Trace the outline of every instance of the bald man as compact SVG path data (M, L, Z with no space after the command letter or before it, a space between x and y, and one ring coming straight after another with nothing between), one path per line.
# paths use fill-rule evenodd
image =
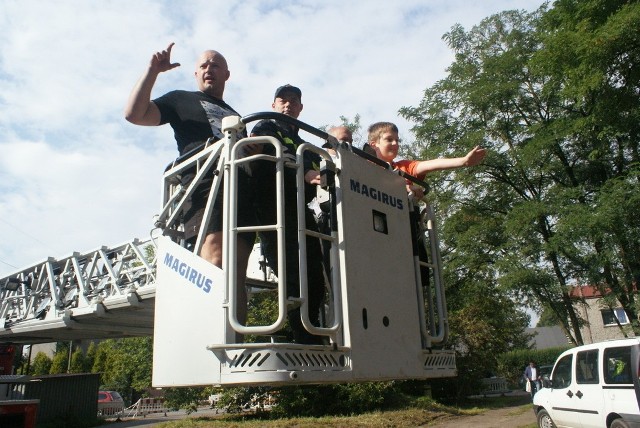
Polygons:
M348 127L344 126L333 126L329 128L328 133L334 137L339 141L346 142L352 145L353 141L352 131Z
M199 146L211 137L218 140L224 137L221 127L222 118L229 116L241 116L223 100L225 85L231 75L225 57L215 50L204 51L196 61L194 74L198 91L175 90L151 101L151 92L159 74L180 67L180 63L171 63L171 51L175 43L171 43L166 49L153 55L147 68L131 92L125 111L125 119L134 124L145 126L157 126L169 123L173 129L179 152L182 155ZM214 205L212 216L201 251L200 256L218 267L222 267L222 183ZM211 173L196 190L185 212L185 239L192 244L197 237L213 176ZM254 219L247 173L241 169L239 173L239 193L246 197L238 197L238 226L244 226L256 223ZM238 284L244 284L248 257L253 245L255 234L243 233L238 241ZM183 186L188 186L194 176L195 170L182 176ZM239 302L244 302L246 298L245 289L243 285L239 290ZM244 320L246 309L238 308L240 320ZM245 137L244 132L238 139Z

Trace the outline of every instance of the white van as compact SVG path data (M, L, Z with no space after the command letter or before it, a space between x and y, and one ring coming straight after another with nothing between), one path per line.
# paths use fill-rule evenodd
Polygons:
M640 359L640 337L620 340L615 340L576 347L561 354L555 363L550 379L542 389L534 395L533 402L539 428L568 427L576 428L580 427L617 428L640 427L640 386L639 381Z

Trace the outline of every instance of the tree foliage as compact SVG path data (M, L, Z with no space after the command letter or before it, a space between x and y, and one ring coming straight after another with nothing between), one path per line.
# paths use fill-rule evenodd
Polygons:
M533 13L509 11L489 17L468 32L458 25L443 37L456 55L446 77L427 90L419 106L402 108L401 115L414 122L416 140L410 149L423 159L461 154L478 144L488 148L490 153L481 168L431 176L438 212L444 215L443 240L447 273L455 286L463 278L473 278L487 288L495 285L509 292L513 298L538 310L544 306L554 313L574 343L583 343L579 328L583 322L572 306L571 285L595 284L615 293L632 320L638 320L634 284L639 278L640 222L637 215L640 200L638 196L638 94L640 73L635 65L640 55L637 28L640 18L640 6L637 2L560 0L548 12L545 5Z
M189 414L197 410L197 406L200 402L205 401L211 388L197 387L184 387L180 388L167 388L164 394L165 404L168 408L175 409L185 409Z
M72 354L70 363L69 368L69 373L83 373L87 372L86 359L83 351L78 346Z
M407 388L408 382L366 382L354 384L320 385L308 386L294 386L279 388L276 393L278 405L272 409L272 418L296 416L301 417L317 417L327 415L345 415L392 408L398 403L401 395Z
M29 375L33 376L37 376L49 374L51 369L52 360L43 352L38 352L34 358L30 368Z
M132 401L135 395L151 387L152 351L153 341L151 337L136 337L138 338L109 339L99 343L92 371L102 373L101 381L104 387L118 391L128 402Z
M565 347L548 348L543 350L525 349L511 351L499 356L498 361L498 367L501 374L508 380L509 384L514 386L519 384L519 380L523 377L525 367L530 361L534 361L538 367L545 365L553 365L560 354L570 348L569 345Z
M56 350L54 356L53 356L49 374L60 374L67 373L69 366L69 347L72 345L68 342L58 342L56 345Z

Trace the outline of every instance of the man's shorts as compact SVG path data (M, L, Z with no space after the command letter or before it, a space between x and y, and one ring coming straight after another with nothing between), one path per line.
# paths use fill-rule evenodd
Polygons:
M188 242L196 239L201 227L205 209L211 185L211 181L206 181L197 188L191 198L185 205L184 223L185 227L185 240ZM257 225L252 193L248 175L241 168L238 171L237 225L241 227ZM207 233L213 233L222 231L223 227L223 208L224 180L222 180L215 200L209 224L207 228ZM237 236L253 245L255 238L255 233L243 233Z

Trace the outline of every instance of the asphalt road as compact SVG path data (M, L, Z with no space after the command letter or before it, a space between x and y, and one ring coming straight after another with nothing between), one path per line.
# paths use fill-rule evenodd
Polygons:
M155 413L144 416L146 417L139 416L135 418L107 419L108 424L98 426L102 428L147 427L153 426L159 423L188 418L207 417L215 416L217 414L220 414L220 410L216 413L216 409L211 409L208 407L201 407L195 412L188 414L183 410L167 412L166 415L159 413Z

